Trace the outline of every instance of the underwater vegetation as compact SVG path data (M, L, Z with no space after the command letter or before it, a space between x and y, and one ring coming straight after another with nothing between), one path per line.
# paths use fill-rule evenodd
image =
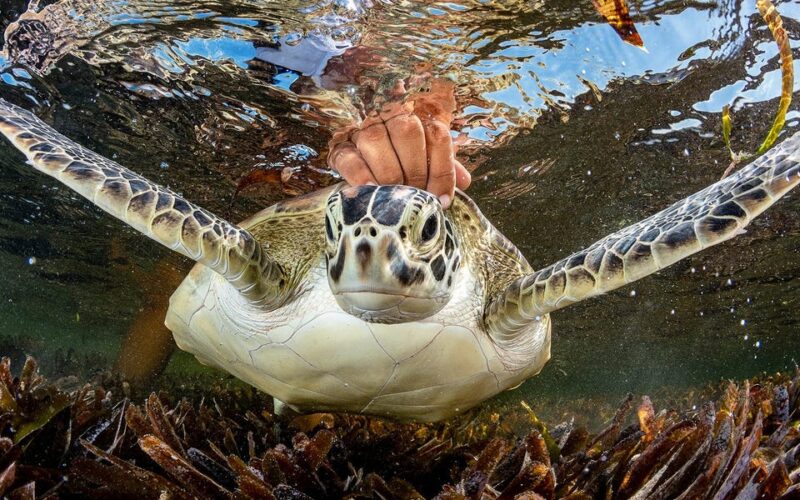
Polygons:
M217 390L184 391L183 397L165 392L145 398L131 394L130 388L109 377L70 390L71 380L49 381L39 374L36 362L30 357L15 377L8 357L0 361L0 494L8 498L274 498L278 499L343 498L537 499L542 498L688 498L743 499L800 497L800 369L792 376L778 375L724 388L718 400L690 413L656 409L646 396L637 406L630 395L605 428L596 434L567 421L549 430L530 412L468 416L439 424L402 424L371 417L327 413L282 417L274 415L267 397L249 389Z

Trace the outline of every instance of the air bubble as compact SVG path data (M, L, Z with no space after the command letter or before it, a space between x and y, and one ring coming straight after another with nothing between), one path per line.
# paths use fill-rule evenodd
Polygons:
M631 289L630 294L631 297L635 297L636 295L636 291Z
M291 46L296 46L302 41L303 37L301 34L297 33L290 33L285 37L283 41L286 45Z
M30 265L34 265L38 262L37 261L36 257L32 256L27 259L27 263Z

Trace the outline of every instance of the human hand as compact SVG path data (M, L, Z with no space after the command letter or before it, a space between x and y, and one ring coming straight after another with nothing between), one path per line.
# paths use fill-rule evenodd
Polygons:
M330 58L321 74L319 82L323 89L338 90L345 86L352 85L362 85L362 76L366 70L373 69L379 71L380 66L385 64L385 58L380 55L379 51L369 46L359 45L347 49L343 54Z
M371 114L358 126L347 127L336 132L329 143L328 164L352 185L377 184L404 184L427 190L438 197L443 207L448 208L452 202L455 187L466 189L471 183L471 175L462 164L455 159L455 148L450 133L450 125L455 104L451 83L434 82L431 91L414 96L402 103L392 103Z

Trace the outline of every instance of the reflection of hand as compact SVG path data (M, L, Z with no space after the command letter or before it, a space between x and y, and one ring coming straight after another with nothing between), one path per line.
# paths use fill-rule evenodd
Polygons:
M379 65L384 62L384 58L375 50L367 46L356 46L348 49L342 54L329 59L320 77L320 83L323 88L331 90L335 90L347 85L361 85L361 77L365 70Z
M403 184L425 189L439 197L444 207L449 207L456 187L467 189L472 177L462 164L455 159L455 148L449 131L454 103L451 85L445 93L435 85L432 92L414 96L402 104L393 103L383 107L380 112L373 113L357 127L350 127L337 131L330 142L329 165L340 173L350 185L377 184Z

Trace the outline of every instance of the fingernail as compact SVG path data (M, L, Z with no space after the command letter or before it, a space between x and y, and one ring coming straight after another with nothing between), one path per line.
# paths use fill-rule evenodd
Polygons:
M364 184L367 186L377 186L377 184L376 183L372 181L369 181Z
M451 201L451 197L449 195L445 194L440 196L439 195L439 200L443 208L447 209L450 205Z

